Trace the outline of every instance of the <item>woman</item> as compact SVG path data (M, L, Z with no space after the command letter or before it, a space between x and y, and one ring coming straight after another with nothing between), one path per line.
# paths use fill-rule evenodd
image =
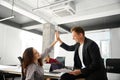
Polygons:
M44 52L41 54L39 54L39 53L35 48L31 47L27 48L24 52L23 55L22 70L22 79L25 80L44 80L44 71L42 65L43 67L42 61L44 57L48 55L48 54L51 50L53 46L54 46L57 41L55 41L49 46L51 47L46 48Z

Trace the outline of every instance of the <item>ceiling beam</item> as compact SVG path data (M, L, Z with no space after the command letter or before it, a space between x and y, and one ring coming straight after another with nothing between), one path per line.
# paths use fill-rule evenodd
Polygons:
M9 26L23 30L34 33L40 35L42 35L42 32L37 30L28 30L22 29L22 25L11 21L10 20L6 20L1 22L0 23L1 23ZM2 19L1 16L0 19Z
M37 28L41 28L39 27L44 25L39 23L40 22L33 21L31 22L29 22L21 25L23 26L20 28L24 29L29 30Z
M28 31L39 35L42 35L42 31L35 30L33 29L34 30L30 30ZM27 31L29 30L27 30L25 30Z
M21 25L17 23L13 22L9 20L5 20L5 21L0 22L1 23L14 27L19 28L20 30L21 26ZM1 16L0 19L2 19Z
M99 25L101 24L92 26L87 26L83 27L85 31L94 30L104 29L115 28L120 27L120 22L116 22L112 23L104 24Z
M57 26L59 26L63 29L67 31L68 32L70 32L70 28L66 26L63 24L59 25Z
M23 15L28 17L41 23L46 23L46 21L38 16L27 11L23 9L18 7L15 5L14 6L13 10ZM6 1L5 0L1 0L0 2L0 6L1 5L10 9L12 9L12 5Z

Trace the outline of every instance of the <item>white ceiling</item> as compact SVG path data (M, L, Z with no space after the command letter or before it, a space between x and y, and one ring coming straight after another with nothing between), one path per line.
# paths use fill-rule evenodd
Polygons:
M67 16L63 17L55 16L49 8L49 6L45 7L44 6L47 5L51 4L50 3L50 1L55 1L53 0L14 0L16 1L16 5L17 5L39 16L47 21L49 21L53 23L60 24L61 24L77 21L84 20L88 19L101 17L113 15L118 14L120 13L120 0L72 0L75 1L76 12L75 15ZM38 7L42 7L43 6L43 7L44 8L36 9L35 11L31 11L36 8L37 8L37 6L38 4ZM58 1L65 1L63 0L55 0ZM39 3L36 2L38 1ZM23 5L24 3L24 7Z
M40 23L44 23L49 22L55 25L60 25L72 23L75 24L72 22L84 21L99 18L111 16L115 15L119 15L120 13L120 0L14 0L15 4L13 8L14 10L14 14L18 16L15 17L17 17L19 16L18 20L15 20L13 19L14 22L21 24L23 24L28 22L32 22L34 20ZM68 16L60 17L54 14L53 11L49 7L57 4L61 4L60 5L66 2L70 2L68 1L74 1L75 5L75 14L73 15ZM9 11L8 13L10 13L10 10L12 7L12 2L13 0L4 0L0 0L0 2L3 7L0 7L1 10L3 10L3 14L0 10L0 16L3 17L7 17L8 14L4 15L5 11ZM9 9L7 10L8 9L5 10L1 8L6 7ZM39 31L43 29L40 29L38 26L36 29L38 28ZM25 17L20 16L20 15L24 15ZM36 24L37 26L39 25L37 24ZM24 27L26 27L25 25ZM20 14L17 14L18 13Z

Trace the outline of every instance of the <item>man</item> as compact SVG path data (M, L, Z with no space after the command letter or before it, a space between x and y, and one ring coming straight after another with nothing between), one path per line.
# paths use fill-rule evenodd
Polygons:
M86 80L107 80L106 70L105 69L103 61L101 57L98 45L93 41L85 37L85 35L84 31L81 27L77 26L79 27L73 27L71 30L73 38L76 42L76 44L70 46L64 43L60 38L58 33L56 33L57 40L59 41L61 45L60 46L66 50L71 51L75 51L74 54L74 68L72 72L66 73L61 76L61 80L74 80L78 78L84 78Z

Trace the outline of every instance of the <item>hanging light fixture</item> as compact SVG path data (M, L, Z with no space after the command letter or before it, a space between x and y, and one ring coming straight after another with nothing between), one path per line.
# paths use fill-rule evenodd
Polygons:
M15 17L13 13L14 9L13 11L14 4L14 0L12 0L12 7L11 12L11 16L6 18L0 19L0 22L11 19Z
M14 16L11 16L6 18L0 19L0 22L3 21L14 18Z

